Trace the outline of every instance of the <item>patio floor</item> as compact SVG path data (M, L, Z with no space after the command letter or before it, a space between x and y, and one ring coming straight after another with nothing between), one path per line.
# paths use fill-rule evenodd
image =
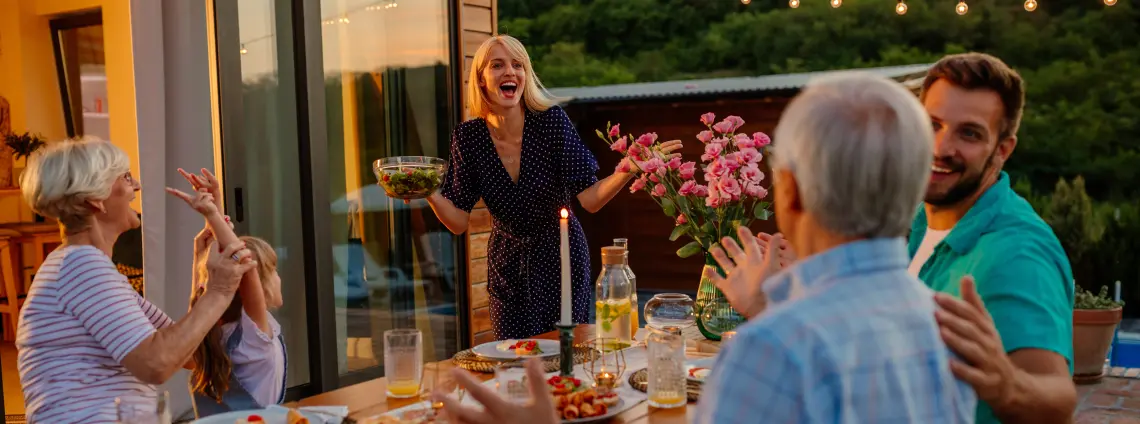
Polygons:
M1140 380L1133 378L1106 377L1096 384L1077 386L1078 394L1080 401L1075 419L1075 424L1140 424ZM1140 373L1140 370L1133 369L1128 371Z

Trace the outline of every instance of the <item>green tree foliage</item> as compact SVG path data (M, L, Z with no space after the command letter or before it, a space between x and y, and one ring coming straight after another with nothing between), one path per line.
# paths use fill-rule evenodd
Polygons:
M804 0L798 9L789 9L786 0L754 0L747 6L736 0L499 0L500 31L517 36L529 47L539 73L549 87L587 86L620 83L827 70L934 62L945 54L976 50L994 54L1018 69L1028 82L1027 105L1017 148L1006 169L1027 187L1051 187L1060 179L1083 175L1093 199L1119 201L1140 197L1140 73L1140 11L1128 0L1108 8L1098 0L1040 0L1040 8L1032 13L1024 11L1021 0L968 0L970 13L956 16L952 0L908 0L908 14L895 15L893 0L846 0L835 10L823 0Z

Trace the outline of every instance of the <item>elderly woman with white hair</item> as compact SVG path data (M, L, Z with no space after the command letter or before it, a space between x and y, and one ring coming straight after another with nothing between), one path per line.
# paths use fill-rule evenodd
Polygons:
M35 212L59 220L65 243L49 255L38 270L20 317L17 334L18 367L27 405L27 415L31 423L117 423L116 397L127 404L154 405L157 393L155 385L165 382L178 370L188 365L191 355L230 304L243 274L257 265L248 260L250 252L239 242L220 249L209 249L207 292L183 319L175 321L134 291L110 259L115 241L123 232L141 226L140 218L129 206L141 186L131 175L127 155L109 142L96 140L72 140L52 143L32 156L21 180L23 195ZM200 192L196 198L182 197L199 211L217 213L211 194Z

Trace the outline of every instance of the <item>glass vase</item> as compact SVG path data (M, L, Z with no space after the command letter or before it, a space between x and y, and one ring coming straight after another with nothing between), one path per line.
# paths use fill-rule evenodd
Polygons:
M705 276L710 269L721 276L725 276L723 269L718 265L712 255L706 252L704 268L702 272L694 308L696 315L696 323L703 336L708 340L719 341L722 333L733 330L739 325L745 322L745 318L730 306L723 293L716 286L713 280Z

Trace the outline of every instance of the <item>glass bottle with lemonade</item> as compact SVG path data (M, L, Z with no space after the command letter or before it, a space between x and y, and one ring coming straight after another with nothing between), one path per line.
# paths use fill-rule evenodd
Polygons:
M596 296L596 337L600 339L611 339L603 349L608 350L625 348L632 345L633 333L632 316L636 305L633 301L633 287L624 267L628 253L624 247L614 246L607 246L602 248L602 270L596 282L595 292Z
M635 337L639 328L640 328L639 315L640 306L637 295L637 291L636 276L629 265L628 256L629 254L628 239L624 238L614 238L614 246L625 248L626 252L622 265L625 272L630 283L631 301L632 308L631 317L631 330Z

